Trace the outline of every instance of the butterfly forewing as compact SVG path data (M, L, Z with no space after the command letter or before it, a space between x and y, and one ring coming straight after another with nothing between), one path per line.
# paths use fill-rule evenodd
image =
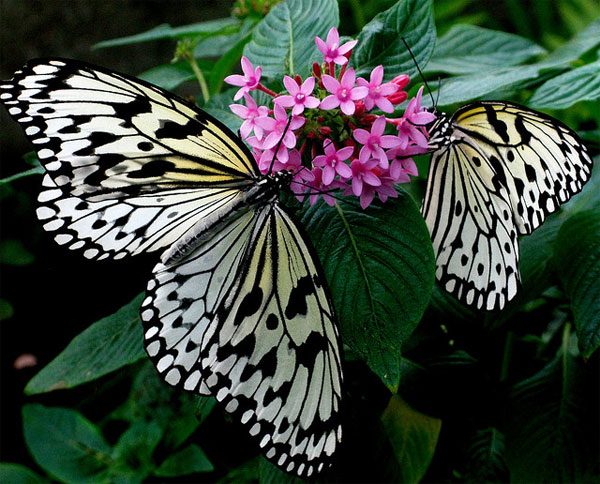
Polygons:
M34 145L40 160L57 186L77 197L99 199L116 198L180 187L242 187L252 183L258 172L248 151L239 139L230 135L221 123L184 101L154 86L124 75L73 61L51 60L37 60L29 63L8 82L0 85L0 96L13 118L22 124L28 137Z
M555 211L574 194L579 192L591 175L592 161L581 141L574 132L557 120L519 106L507 103L483 101L463 108L454 115L454 125L475 140L497 173L498 181L506 187L510 200L516 225L520 234L529 234L543 222L547 215Z
M334 323L333 311L321 269L315 263L305 235L285 211L276 204L270 204L254 211L250 211L219 229L212 239L203 243L184 260L171 266L158 265L142 309L142 318L145 322L146 346L158 369L169 383L202 393L211 393L246 426L270 460L289 472L307 476L321 470L330 460L341 436L339 413L341 394L341 372L338 335Z

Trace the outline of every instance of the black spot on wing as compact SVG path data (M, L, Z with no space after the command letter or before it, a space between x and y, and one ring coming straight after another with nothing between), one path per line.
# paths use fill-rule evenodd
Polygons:
M484 105L485 110L489 121L492 126L496 132L502 139L506 143L508 143L510 138L509 139L508 131L506 123L499 119L498 119L496 110L492 106L488 105Z
M308 308L306 297L314 293L314 288L310 276L304 276L298 280L297 285L292 290L287 304L285 310L285 315L287 319L291 319L298 315L306 315Z

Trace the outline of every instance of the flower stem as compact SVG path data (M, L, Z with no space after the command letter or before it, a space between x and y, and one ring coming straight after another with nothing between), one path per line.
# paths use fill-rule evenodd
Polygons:
M190 64L198 80L205 103L210 99L210 95L206 81L204 76L196 61L195 57L191 53L187 57Z
M268 94L273 97L277 97L279 95L273 91L267 88L261 83L259 83L257 87L257 89L262 91Z

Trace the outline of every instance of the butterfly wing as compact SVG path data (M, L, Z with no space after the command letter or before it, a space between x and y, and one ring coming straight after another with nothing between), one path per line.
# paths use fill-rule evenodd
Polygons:
M518 266L518 240L505 188L495 182L496 173L486 161L478 146L467 139L463 139L433 153L431 160L427 189L422 211L430 232L436 258L436 278L445 289L464 303L489 310L500 308L516 294L519 277Z
M570 129L558 120L516 104L490 101L483 101L464 106L453 115L453 126L475 140L496 172L498 179L507 189L514 218L519 234L529 234L573 195L579 192L591 175L592 160L578 136Z
M444 288L465 303L490 310L501 309L516 293L519 279L517 234L529 234L542 223L547 215L557 210L559 206L580 190L591 174L592 161L583 145L575 133L557 120L515 104L493 101L482 101L462 106L450 120L444 119L437 125L443 129L449 127L449 136L435 137L441 146L432 154L427 191L422 210L431 234L436 255L437 277Z
M47 172L39 198L40 206L37 213L47 231L55 232L55 241L72 249L81 249L87 258L115 258L168 247L213 213L227 214L242 202L244 192L254 186L259 173L252 156L243 143L218 121L194 106L159 88L128 76L72 60L41 59L31 61L8 82L0 83L0 98L16 121L21 123Z
M224 225L183 260L172 265L155 267L141 311L147 352L167 382L201 394L213 394L247 429L263 450L267 458L283 469L301 476L309 476L329 463L341 436L339 417L342 377L338 334L324 276L305 233L279 205L275 203L247 211Z
M0 98L13 118L22 125L41 162L56 185L74 197L98 200L158 192L173 188L222 186L243 188L252 184L259 173L251 155L243 143L218 121L188 103L160 88L128 76L72 60L40 59L31 61L8 82L0 83Z

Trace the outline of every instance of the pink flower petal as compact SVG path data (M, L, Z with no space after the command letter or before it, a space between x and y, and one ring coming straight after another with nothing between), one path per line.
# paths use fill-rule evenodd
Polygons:
M328 95L320 104L320 109L327 110L333 109L339 106L340 102L336 95Z
M341 86L339 82L336 79L329 75L325 74L323 74L322 79L324 87L330 92L334 94L337 93Z

